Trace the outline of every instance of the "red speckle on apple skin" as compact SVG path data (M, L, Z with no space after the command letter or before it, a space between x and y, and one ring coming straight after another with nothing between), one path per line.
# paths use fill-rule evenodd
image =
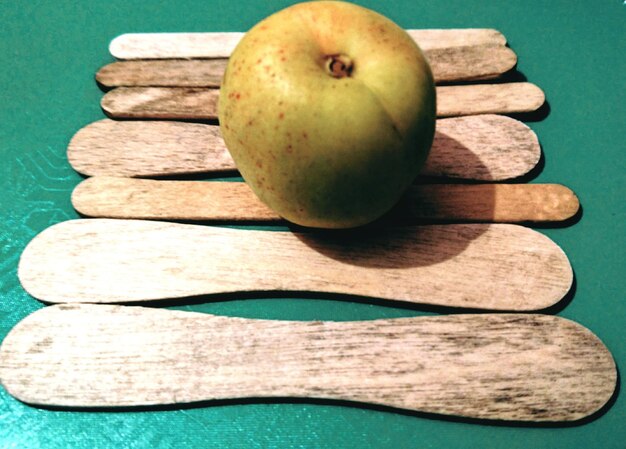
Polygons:
M256 166L259 168L262 168L263 166L262 160L258 159L256 162Z
M291 144L286 147L286 152L290 154L293 153L293 146Z
M284 112L280 112L278 116L278 118L282 120L283 118L284 120Z
M305 132L303 132L302 135L303 138L306 139L308 138L308 134Z

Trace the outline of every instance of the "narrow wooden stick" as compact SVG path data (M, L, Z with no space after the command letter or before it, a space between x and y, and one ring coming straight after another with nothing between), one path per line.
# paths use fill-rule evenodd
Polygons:
M277 232L242 230L194 225L138 220L82 219L64 222L48 228L31 241L21 256L18 273L22 285L31 295L48 302L123 302L152 300L234 292L303 291L345 294L443 306L522 311L544 309L561 300L570 288L573 278L572 269L563 251L547 237L526 227L506 224L472 224L437 225L397 228L385 227L338 232Z
M480 114L506 114L535 112L545 103L545 96L542 90L534 84L525 82L517 83L488 84L453 86L437 86L437 117L443 117Z
M116 59L159 59L216 58L228 58L245 33L239 32L214 32L212 33L134 33L122 34L111 41L109 48L110 52ZM406 30L420 46L424 50L462 46L481 45L485 44L505 46L506 38L499 31L492 29L433 29L429 30Z
M85 407L143 406L241 398L304 397L367 403L430 413L497 420L534 421L577 421L599 410L611 398L617 383L616 365L608 349L592 332L577 323L555 316L524 314L496 314L433 316L351 322L303 322L244 319L150 308L83 304L51 306L38 311L23 320L7 335L0 349L0 379L9 393L25 402L38 405Z
M116 121L105 119L91 124L78 131L68 146L68 159L73 168L84 175L139 176L156 176L198 173L235 171L236 167L221 137L217 126L189 123L154 121ZM540 147L536 134L522 122L504 116L494 115L479 115L438 120L434 143L421 175L488 181L510 179L524 175L536 165L540 158Z
M72 195L72 203L77 211L86 216L108 218L220 221L263 221L276 222L282 220L277 214L263 204L245 183L237 182L155 181L151 180L113 177L94 177L84 181L77 186ZM396 208L396 212L409 221L459 221L482 222L554 222L569 219L578 211L579 203L574 193L566 187L555 184L502 184L456 185L434 184L413 186Z
M97 81L104 86L111 87L127 86L132 87L145 87L149 86L166 87L219 87L227 64L227 59L182 60L172 59L168 60L136 60L116 62L106 65L97 72L96 77ZM456 47L428 50L426 54L433 72L436 82L466 81L496 78L514 67L517 61L515 53L507 47L499 45L481 45L466 47Z
M103 96L101 103L102 108L112 118L217 120L217 105L219 94L218 89L198 88L132 87L119 87L110 91ZM536 110L546 101L543 92L534 84L523 82L487 85L437 86L437 117L498 113L506 114L531 112Z

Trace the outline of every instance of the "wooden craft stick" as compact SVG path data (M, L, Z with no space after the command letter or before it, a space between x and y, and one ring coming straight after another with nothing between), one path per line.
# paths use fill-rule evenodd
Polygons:
M526 82L517 83L487 84L452 86L437 86L437 117L443 117L480 114L498 114L527 113L535 111L545 103L545 97L543 91L534 84Z
M197 88L136 87L118 87L110 91L103 96L101 103L103 109L111 118L154 119L216 120L219 89ZM537 110L545 101L544 93L535 85L524 81L517 83L485 84L437 87L437 116L442 117L483 114L500 114L525 113Z
M276 222L282 220L277 214L263 204L245 183L239 182L159 181L142 179L111 177L93 177L81 182L72 193L72 204L78 212L86 216L108 218L218 221L259 221ZM396 212L408 221L456 221L513 223L518 222L549 222L562 221L572 217L579 209L578 199L570 189L556 184L494 184L460 185L433 184L412 186L396 208Z
M228 58L245 33L239 32L214 32L212 33L134 33L122 34L111 41L109 48L111 55L118 59L178 59L201 58ZM420 46L424 50L462 46L483 45L506 45L506 39L499 31L492 29L433 29L429 30L406 30Z
M128 86L133 87L219 87L227 64L228 59L195 59L136 60L115 62L102 67L95 76L100 85L108 87ZM510 48L500 45L481 45L465 47L454 47L430 50L426 52L436 82L466 81L496 78L514 67L517 61L516 55Z
M9 393L28 404L79 407L110 407L192 403L199 401L245 398L297 397L349 401L438 414L497 420L532 421L575 421L595 413L611 398L617 383L616 365L609 351L593 333L577 323L555 316L532 314L492 314L433 316L351 322L305 322L244 319L151 308L84 304L49 306L27 317L10 332L0 348L0 379Z
M236 167L222 139L217 126L191 123L156 121L117 121L106 119L91 124L78 131L68 146L68 159L74 169L87 176L101 175L122 176L155 176L234 171ZM522 122L501 115L478 115L473 116L439 119L433 145L422 175L487 181L511 179L524 175L536 165L540 158L540 145L534 132Z
M574 216L580 208L580 203L573 191L563 185L555 184L499 184L455 185L434 184L414 186L407 193L407 197L399 204L401 213L405 208L409 216L419 220L512 223L535 222L557 222L566 220Z
M506 224L455 224L394 228L386 227L338 232L286 232L256 231L139 220L80 219L63 222L48 228L31 241L21 256L18 273L22 285L32 296L47 302L128 302L235 292L302 291L344 294L443 306L500 310L537 310L546 308L561 300L571 287L573 276L570 264L562 250L546 236L526 227Z

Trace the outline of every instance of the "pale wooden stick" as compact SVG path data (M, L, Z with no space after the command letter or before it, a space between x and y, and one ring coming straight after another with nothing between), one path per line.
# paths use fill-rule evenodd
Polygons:
M572 285L573 273L567 257L555 243L543 235L526 227L506 224L478 225L438 225L396 228L385 227L339 232L276 232L243 230L151 221L99 219L81 219L64 222L48 228L32 240L22 254L18 270L21 283L31 295L48 302L127 302L244 291L308 291L345 294L444 306L507 310L538 310L551 306L563 298Z
M499 184L453 185L434 184L416 186L408 190L408 198L399 204L405 206L410 217L429 220L467 221L511 223L532 222L557 222L566 220L574 216L580 208L579 201L573 191L564 186L556 184Z
M217 119L217 106L219 90L202 88L167 88L149 87L145 88L131 87L119 87L108 92L102 97L101 104L104 111L112 118L157 119Z
M145 87L219 87L228 61L227 59L190 60L167 59L163 60L134 60L114 62L103 67L96 73L96 80L102 85L108 87L132 86Z
M454 86L437 86L437 117L444 117L464 115L499 113L505 114L516 113L527 113L537 111L545 103L545 96L542 90L534 84L526 82L513 83L489 84Z
M0 379L10 394L27 403L52 406L109 407L191 403L199 401L242 398L305 397L358 402L431 413L497 420L534 421L575 421L592 414L606 404L616 389L617 372L614 360L605 345L585 327L561 317L533 314L495 314L432 316L350 322L307 322L246 319L150 308L83 304L46 307L25 318L7 335L0 349Z
M221 137L217 126L189 123L154 121L116 121L105 119L91 124L78 131L68 145L68 159L74 169L85 175L140 176L156 176L198 173L234 171L236 167ZM501 115L478 115L437 120L437 132L428 158L421 175L488 181L510 179L524 175L536 165L540 158L540 145L534 132L522 122Z
M216 58L228 58L244 34L240 32L214 32L212 33L134 33L122 34L111 41L109 48L110 52L116 59L159 59ZM485 44L505 46L506 38L499 31L492 29L433 29L429 30L406 30L420 46L424 50L462 46L481 45Z
M219 90L206 88L126 87L119 87L110 91L103 96L101 103L103 110L113 118L216 120ZM437 87L437 116L441 117L496 113L506 114L531 112L536 110L546 101L543 92L534 84L523 82L519 83L487 84Z
M151 180L113 177L94 177L84 181L77 186L72 195L72 203L77 211L86 216L110 218L219 221L265 221L274 222L282 220L277 214L263 204L245 183L239 182L155 181ZM565 220L572 217L579 209L578 199L570 189L556 184L500 184L456 185L434 184L413 186L396 207L397 212L411 221L419 220L493 222L551 222Z
M219 87L227 64L227 59L185 60L169 59L171 60L136 60L116 62L103 67L96 74L97 81L104 86L110 87L129 86L144 87L149 86L172 87ZM499 45L482 45L467 47L455 47L429 50L426 54L436 82L466 81L496 78L514 67L517 61L515 53L507 47Z

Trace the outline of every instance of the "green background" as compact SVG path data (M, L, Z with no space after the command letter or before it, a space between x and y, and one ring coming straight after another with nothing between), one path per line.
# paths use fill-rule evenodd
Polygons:
M624 245L626 38L626 6L620 1L506 1L447 0L443 2L407 1L360 1L408 28L494 27L502 31L519 58L518 71L545 91L549 105L548 114L528 124L538 133L545 155L545 165L532 182L560 182L572 188L579 196L584 209L580 221L568 227L539 229L561 245L572 261L578 283L571 302L557 312L590 328L608 345L620 367L626 362ZM104 116L98 104L102 94L93 79L98 68L112 61L107 49L110 39L125 32L244 31L267 15L292 3L284 1L126 1L88 2L59 0L0 2L0 339L20 320L43 305L22 291L15 274L19 256L26 243L50 224L78 217L70 205L70 192L82 178L69 167L64 153L69 140L81 127ZM626 447L626 400L619 393L614 404L597 419L573 426L517 426L449 420L322 403L244 403L182 409L102 412L53 411L29 407L10 397L0 387L0 448L81 448L256 447L463 448L490 447L523 448ZM281 319L322 319L345 320L418 315L426 311L322 299L281 298L219 302L183 307L220 314Z

